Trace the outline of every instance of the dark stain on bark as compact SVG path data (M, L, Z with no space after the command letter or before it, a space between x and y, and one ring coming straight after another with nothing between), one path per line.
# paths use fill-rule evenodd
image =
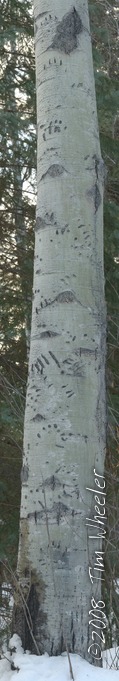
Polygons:
M36 222L35 231L37 231L47 228L48 226L53 224L54 222L54 213L52 212L51 214L47 213L46 213L44 218L40 216L39 215L36 219ZM40 271L41 270L38 270L38 274Z
M47 625L47 616L42 609L42 605L44 601L45 595L45 585L42 578L39 578L35 572L36 571L31 571L30 576L31 584L29 592L27 598L22 587L23 597L24 595L24 600L22 603L22 598L20 592L15 592L15 601L13 610L12 627L12 636L15 632L21 637L22 645L24 650L28 649L34 654L38 653L38 649L36 652L36 647L31 634L31 628L36 643L38 638L38 643L39 655L41 651L41 643L45 636L44 629ZM24 570L23 578L27 579L27 569Z
M48 12L44 11L40 13L39 13L35 19L34 22L34 32L35 36L38 30L38 28L37 21L44 17L47 13L48 15ZM41 24L42 26L42 23Z
M81 348L77 349L76 354L79 354L81 357L82 353L83 353L83 354L92 356L95 355L95 359L97 358L97 354L98 348L93 348L79 347Z
M85 369L84 365L82 365L78 360L77 362L71 357L66 358L68 359L63 360L63 362L65 369L65 373L66 375L75 376L82 378L84 378L85 374Z
M38 20L42 18L42 17L47 15L48 13L48 11L44 11L40 13L39 13L36 18Z
M40 335L40 338L43 339L53 338L60 335L59 333L52 331L48 330L44 332L43 331Z
M59 303L69 303L74 301L75 300L76 300L75 294L71 291L69 290L65 290L67 291L63 291L59 294L58 294L53 302L55 302L55 301Z
M21 606L17 607L14 605L13 609L12 622L12 635L17 633L20 637L22 642L22 645L25 651L25 637L26 623L25 618L24 611L21 603Z
M22 483L26 483L28 479L29 475L29 469L28 465L24 465L22 468L21 473L21 481Z
M67 511L69 511L69 509L66 505L61 502L54 502L53 507L54 514L56 515L57 524L59 525L61 518L65 516L66 514L67 516Z
M37 592L34 584L32 584L31 587L28 598L27 604L31 619L32 623L32 631L35 639L36 635L36 623L38 615L39 607ZM26 622L25 631L25 649L32 651L32 653L36 654L36 649L30 632L31 628Z
M64 15L63 19L58 23L51 47L54 49L57 49L64 52L64 53L69 54L75 49L77 48L77 35L83 30L82 23L82 22L78 13L74 6L71 11Z
M57 656L61 654L66 651L66 642L64 638L63 637L63 633L61 633L59 639L58 646L56 646L55 641L52 641L51 653L50 653L53 657L53 655Z
M103 185L104 185L105 177L106 177L105 172L106 170L104 162L102 158L100 158L94 154L92 158L94 162L95 166L95 170L97 181L100 180L101 180Z
M68 506L59 501L60 502L54 502L52 507L51 508L47 508L47 516L50 520L50 517L54 517L53 518L57 523L59 525L61 518L65 516L70 510ZM41 521L46 523L46 509L43 505L41 501L39 501L40 506L42 506L42 510L41 511L37 511L37 520ZM28 519L34 519L34 512L30 512L32 513L28 513Z
M66 229L67 229L69 225L68 224L67 222L64 227L61 228L61 234L64 234Z
M74 653L75 649L75 634L73 630L72 637L72 650Z
M59 164L51 164L53 165L49 166L48 170L41 176L41 182L45 177L49 176L54 178L54 177L62 175L65 172L67 172L63 166Z
M44 480L44 484L45 488L47 486L51 487L52 491L53 490L57 487L61 486L60 480L55 476L53 475Z
M97 212L99 205L100 207L101 201L101 196L98 186L97 182L95 185L95 213Z
M56 296L55 300L59 303L72 302L75 298L75 297L72 291L68 290L64 291L63 291Z
M42 302L41 305L42 309L43 307L50 306L56 303L68 303L75 302L75 301L79 303L82 307L86 307L87 306L83 305L82 304L76 297L74 292L70 290L65 290L58 294L57 295L53 300L49 300L45 299L43 304Z
M41 217L37 217L36 220L35 232L36 231L40 231L38 230L43 229L47 227L46 221L42 218Z
M101 195L98 187L98 183L96 181L95 183L92 187L87 193L87 194L89 197L89 198L93 199L94 205L94 212L96 215L99 206L101 203Z
M44 420L45 420L45 416L41 414L37 413L39 414L37 414L30 420L40 422Z

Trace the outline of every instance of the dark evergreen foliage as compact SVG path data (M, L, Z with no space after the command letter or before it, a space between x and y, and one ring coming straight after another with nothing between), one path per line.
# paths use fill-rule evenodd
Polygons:
M33 19L31 11L31 3L11 0L3 0L1 4L0 55L0 203L1 208L0 235L0 257L1 261L0 276L1 289L0 296L1 318L1 358L0 362L1 372L1 410L0 451L1 487L0 502L0 560L6 556L12 565L16 564L18 537L18 529L20 494L20 476L24 411L31 310L35 207L36 146L35 78L33 31Z

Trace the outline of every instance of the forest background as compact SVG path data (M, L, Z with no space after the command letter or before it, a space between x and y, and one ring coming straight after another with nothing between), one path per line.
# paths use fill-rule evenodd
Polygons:
M1 294L0 385L1 389L0 402L1 417L0 434L0 613L2 619L2 636L8 622L9 592L13 586L17 557L20 499L20 473L21 469L23 429L31 318L34 233L36 197L36 107L35 84L34 31L32 6L30 0L1 0L0 64L0 155L0 244L1 268L0 272ZM107 350L106 373L107 395L107 446L105 470L107 498L106 509L105 572L104 595L108 624L106 645L112 647L114 639L119 646L119 588L117 587L119 575L119 389L119 8L117 0L91 0L89 4L94 70L102 157L105 165L104 228L105 282L107 313Z

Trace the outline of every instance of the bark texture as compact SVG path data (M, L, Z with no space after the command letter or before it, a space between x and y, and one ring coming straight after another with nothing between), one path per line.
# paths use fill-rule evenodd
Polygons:
M103 476L105 448L105 319L103 253L103 164L100 153L87 0L76 0L74 8L69 0L44 0L34 0L37 105L38 161L37 175L38 183L31 340L25 417L20 530L18 562L18 577L32 616L34 634L41 654L45 651L55 655L68 648L94 662L88 654L89 639L88 612L91 607L91 595L100 600L101 580L91 584L88 573L88 566L94 564L94 550L101 550L101 539L87 540L86 518L94 515L94 495L85 487L94 487L94 468ZM20 594L18 589L16 607L16 622L20 606Z

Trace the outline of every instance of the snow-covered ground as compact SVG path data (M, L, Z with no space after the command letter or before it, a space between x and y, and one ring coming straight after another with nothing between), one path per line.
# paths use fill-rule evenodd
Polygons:
M66 653L64 653L60 656L56 657L49 657L47 653L42 656L31 655L28 651L24 653L22 648L20 638L16 635L14 635L11 640L9 646L13 652L5 651L5 657L0 660L0 681L71 681L68 658ZM70 656L74 677L74 681L119 681L119 668L117 671L115 663L115 669L103 668L99 668L91 665L79 656L74 654ZM117 661L118 657L118 667L119 665L118 650L116 649L116 659L115 657L115 650L113 649L104 654L105 660L104 665L111 664L114 657Z

